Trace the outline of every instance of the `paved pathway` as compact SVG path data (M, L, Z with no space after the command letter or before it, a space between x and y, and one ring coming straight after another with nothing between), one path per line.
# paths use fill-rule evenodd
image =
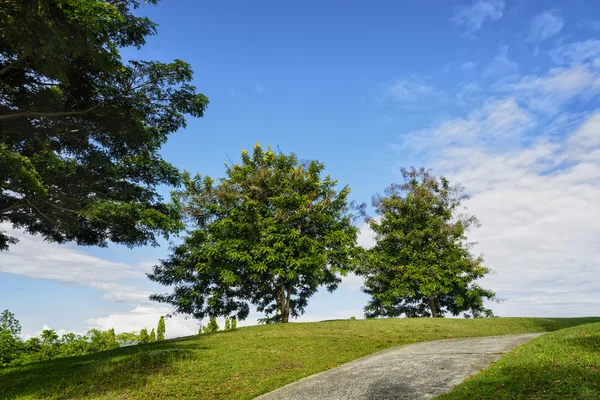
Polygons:
M429 399L447 392L467 378L497 360L506 353L542 333L527 334L444 340L425 342L391 348L308 377L256 398L263 400L349 400Z

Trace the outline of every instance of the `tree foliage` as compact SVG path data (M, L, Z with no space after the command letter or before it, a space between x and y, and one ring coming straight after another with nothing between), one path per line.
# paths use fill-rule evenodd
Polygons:
M443 317L446 312L456 316L465 311L472 317L490 316L492 312L484 307L482 299L494 299L496 294L481 287L474 282L490 272L483 264L483 258L473 256L470 252L465 232L469 227L478 226L477 219L464 213L461 204L467 198L461 185L451 186L446 177L436 178L427 169L402 169L403 183L390 185L384 196L374 196L373 203L377 217L368 221L375 234L376 245L369 250L366 265L359 270L365 278L364 291L372 297L365 309L366 317L396 317L402 315L410 317Z
M165 321L163 316L161 316L158 323L157 330L157 340L160 341L165 339L166 328Z
M205 333L213 333L218 332L220 328L216 320L216 318L212 317L209 320L208 324L204 327L202 328L202 332Z
M257 143L252 154L243 150L240 164L227 165L225 177L217 181L210 177L184 175L185 189L174 194L175 201L187 217L190 229L182 244L174 248L170 257L157 265L149 276L152 280L174 288L172 293L153 295L152 299L173 305L178 313L191 314L197 318L235 315L240 321L247 317L250 304L278 321L288 322L290 316L295 317L303 313L310 297L322 286L333 292L340 282L340 274L353 268L356 254L357 228L352 225L352 207L348 201L349 187L336 188L337 182L329 176L323 177L324 165L317 161L300 162L295 154L277 154L269 149L265 151Z
M139 343L140 339L138 334L134 332L127 332L116 335L114 329L103 331L92 329L84 335L69 333L59 336L54 329L44 329L39 337L32 337L25 341L21 340L19 335L21 328L19 322L12 313L6 310L0 315L0 366L7 365L19 365L65 357L86 355L115 348Z
M209 101L190 84L193 73L189 65L179 59L169 63L153 61L122 61L119 50L124 47L142 47L148 36L155 33L156 24L147 19L133 14L141 2L134 0L106 1L98 0L0 0L0 221L55 242L73 241L86 245L106 245L108 240L132 246L156 243L157 236L166 236L182 228L176 209L163 202L156 190L157 185L176 185L181 181L178 171L160 157L159 150L170 134L185 126L185 115L202 116ZM0 231L0 251L17 240Z
M146 328L142 328L139 335L139 343L141 344L145 344L150 342L150 337Z
M0 316L0 366L8 364L14 359L18 357L18 350L21 344L21 340L18 335L21 333L21 326L19 322L15 317L13 313L6 309L2 313Z

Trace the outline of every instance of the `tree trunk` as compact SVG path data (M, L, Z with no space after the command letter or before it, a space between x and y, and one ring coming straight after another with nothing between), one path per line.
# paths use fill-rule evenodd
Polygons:
M437 313L434 296L430 296L429 299L429 304L432 317L433 318L437 318Z
M284 280L280 280L279 285L279 289L277 297L277 301L279 310L281 317L281 322L285 323L289 322L290 309L291 303L291 299L292 283L290 282L286 288Z

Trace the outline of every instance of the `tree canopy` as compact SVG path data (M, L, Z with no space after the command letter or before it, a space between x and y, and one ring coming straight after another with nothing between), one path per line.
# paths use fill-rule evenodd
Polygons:
M483 299L495 299L495 293L482 288L474 282L489 273L489 269L483 265L483 258L471 255L465 233L466 229L479 225L477 219L465 213L461 205L467 197L461 185L451 186L446 177L436 178L427 169L402 169L403 183L390 185L383 196L377 195L372 199L377 217L368 221L375 234L376 244L368 253L365 265L358 270L365 278L364 291L372 297L365 308L366 317L395 317L403 315L410 317L442 317L446 312L456 316L463 312L472 317L490 316L492 312L484 307Z
M353 269L358 250L356 246L357 229L352 223L356 211L361 209L348 202L349 187L337 188L337 182L329 176L323 177L324 165L317 161L299 161L295 154L277 154L269 149L265 151L257 143L251 155L247 150L242 152L240 164L226 165L226 176L218 181L208 176L184 176L185 189L174 193L175 201L188 219L189 231L182 244L173 248L170 257L155 267L149 279L174 288L172 293L152 295L152 299L173 305L177 312L190 314L197 318L235 315L240 320L247 318L250 303L273 320L284 322L303 313L310 297L322 286L333 292L340 282L340 274Z
M0 0L0 221L55 242L73 241L85 245L106 245L108 241L129 245L156 244L157 237L166 236L182 228L179 216L174 208L164 203L155 188L160 185L177 185L182 181L178 170L162 159L158 152L171 133L186 125L186 115L202 117L209 100L191 85L193 74L191 67L180 59L167 63L152 61L122 61L120 48L143 46L147 37L156 33L156 26L150 19L133 15L141 1L133 0ZM0 251L17 241L0 231ZM156 5L158 0L145 1Z

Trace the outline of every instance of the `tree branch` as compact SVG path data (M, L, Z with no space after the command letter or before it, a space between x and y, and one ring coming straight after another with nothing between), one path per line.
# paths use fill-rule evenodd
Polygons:
M6 73L12 69L17 68L18 65L23 62L26 58L26 56L21 56L16 60L12 62L5 67L0 70L0 76L1 76ZM0 2L1 5L4 2Z
M51 224L55 222L50 218L39 210L36 206L32 204L29 200L25 199L24 199L27 203L43 217L49 222L51 223Z
M98 104L85 110L76 111L56 112L41 112L29 111L10 114L0 115L0 120L5 120L19 118L33 118L37 117L48 118L54 118L70 116L81 115L89 113L99 108L102 105Z
M0 215L5 215L6 211L10 211L16 208L23 203L23 199L16 201L12 204L11 205L0 210Z

